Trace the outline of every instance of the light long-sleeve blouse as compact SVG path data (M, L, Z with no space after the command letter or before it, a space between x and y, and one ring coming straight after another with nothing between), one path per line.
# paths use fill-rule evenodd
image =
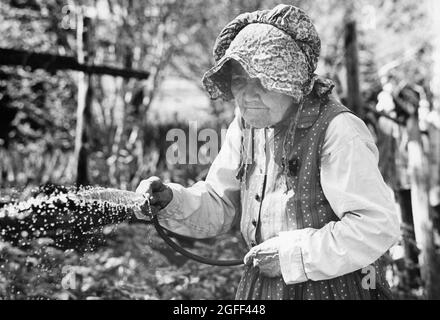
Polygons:
M280 183L278 166L275 162L275 154L279 152L278 144L269 142L278 139L276 130L266 129L255 130L254 150L255 154L255 168L251 173L256 176L251 187L245 190L248 194L243 194L242 184L236 177L240 161L240 146L243 129L237 116L229 126L224 144L212 165L205 181L201 181L188 188L172 183L168 184L173 192L173 199L159 214L161 225L177 233L196 238L208 238L227 232L235 219L240 218L241 233L250 247L276 236L282 237L279 253L282 275L285 283L289 285L311 280L315 281L331 279L350 273L370 265L386 252L399 238L400 232L399 221L393 193L384 181L378 167L379 153L370 133L364 122L353 114L345 112L337 115L328 125L321 154L320 181L325 196L339 220L330 222L320 229L307 228L299 230L288 217L286 205L294 190L285 193L276 185ZM248 204L254 198L258 206Z

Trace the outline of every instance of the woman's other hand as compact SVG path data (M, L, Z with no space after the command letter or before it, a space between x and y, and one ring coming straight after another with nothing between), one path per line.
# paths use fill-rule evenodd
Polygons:
M151 210L151 215L156 215L160 210L165 208L169 204L173 198L173 193L170 187L163 183L161 179L157 177L151 177L143 181L142 180L136 190L136 193L142 194L146 199L149 199ZM147 215L150 212L146 212Z
M279 256L280 237L274 237L252 248L246 255L243 262L247 265L252 265L259 268L260 272L264 275L271 278L281 276L281 270Z

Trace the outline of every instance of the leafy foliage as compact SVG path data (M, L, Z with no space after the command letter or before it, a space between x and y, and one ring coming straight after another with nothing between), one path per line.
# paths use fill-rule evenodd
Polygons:
M0 242L0 299L233 299L242 269L207 266L179 257L159 239L151 226L135 224L131 225L123 224L116 228L110 227L103 232L107 234L106 244L95 251L79 253L72 250L63 251L54 247L51 239L40 238L25 248L14 247L5 242ZM220 258L231 258L243 256L243 250L231 236L224 236L218 240L214 251L212 245L201 243L190 249L198 254Z

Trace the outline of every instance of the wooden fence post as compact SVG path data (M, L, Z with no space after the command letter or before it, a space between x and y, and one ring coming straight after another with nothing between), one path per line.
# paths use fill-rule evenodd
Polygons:
M411 182L411 191L414 221L414 227L416 238L420 251L420 255L419 259L421 275L425 290L425 295L427 299L440 299L440 294L438 286L437 261L434 239L434 226L432 220L432 209L430 205L429 198L430 183L429 162L425 151L423 148L422 139L419 127L419 119L416 111L408 121L408 127L409 139L408 146L409 166Z

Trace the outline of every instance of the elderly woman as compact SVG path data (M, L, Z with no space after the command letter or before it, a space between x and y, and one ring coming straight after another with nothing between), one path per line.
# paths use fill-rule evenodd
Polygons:
M378 169L378 151L365 124L332 96L333 83L314 74L320 53L320 39L309 17L301 10L293 6L279 5L273 9L242 14L227 25L219 35L214 50L216 65L205 74L203 82L211 98L233 99L240 111L230 125L225 141L205 180L187 188L177 184L164 184L159 178L153 177L140 183L137 192L148 195L162 225L177 233L196 238L212 237L228 231L235 219L240 219L241 232L249 248L242 277L236 295L236 299L386 299L391 297L380 263L381 257L399 238L399 225L392 191L385 183Z

